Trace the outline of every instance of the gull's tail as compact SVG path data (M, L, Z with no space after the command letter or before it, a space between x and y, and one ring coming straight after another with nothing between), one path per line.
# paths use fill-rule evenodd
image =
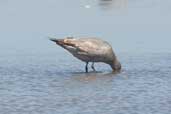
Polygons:
M48 37L49 39L50 40L54 42L55 42L59 39L57 39L53 37Z
M52 37L48 37L49 39L50 40L54 42L59 45L64 45L64 39L57 39Z
M63 46L61 47L66 46L75 46L75 44L73 43L71 38L63 39L58 39L51 37L49 37L49 41L50 40L54 42L58 45Z

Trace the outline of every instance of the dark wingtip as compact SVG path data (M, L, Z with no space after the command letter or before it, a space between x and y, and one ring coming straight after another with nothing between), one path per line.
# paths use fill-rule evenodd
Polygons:
M54 42L55 42L59 41L55 38L49 37L48 36L49 40L50 40Z
M64 43L63 39L58 39L50 37L49 36L49 40L50 40L61 46L61 45L65 44Z

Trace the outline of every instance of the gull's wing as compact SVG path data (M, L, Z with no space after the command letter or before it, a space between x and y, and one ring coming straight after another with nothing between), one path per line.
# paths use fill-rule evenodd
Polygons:
M92 38L87 38L77 39L71 38L68 38L64 39L49 39L52 41L56 42L57 45L59 45L69 51L73 54L77 53L78 54L83 54L89 56L105 55L106 54L106 50L112 49L111 48L111 46L106 42L98 39Z
M65 39L61 39L51 38L49 39L54 42L58 45L62 47L67 50L73 54L75 53L77 49L75 48L74 44L66 42L66 40Z
M84 61L108 61L113 60L113 56L114 58L115 56L113 52L112 47L106 42L99 39L91 38L83 38L79 39L71 38L67 38L65 39L50 39L55 42L56 42L56 44L62 47L67 50L71 53L76 57Z

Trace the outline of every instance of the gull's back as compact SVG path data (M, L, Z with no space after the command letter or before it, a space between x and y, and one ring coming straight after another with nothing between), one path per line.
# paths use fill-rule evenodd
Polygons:
M73 38L67 38L62 40L64 41L63 42L62 47L64 47L66 49L76 57L81 60L83 61L90 62L105 62L113 60L113 59L115 56L112 49L111 45L107 42L97 38L81 38L77 39Z

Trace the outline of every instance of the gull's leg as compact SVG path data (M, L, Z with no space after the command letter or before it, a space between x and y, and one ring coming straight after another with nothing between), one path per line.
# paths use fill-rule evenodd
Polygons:
M92 62L91 69L92 67L93 71L96 71L94 66L94 62Z
M88 63L90 62L86 62L85 70L87 74L88 72Z

